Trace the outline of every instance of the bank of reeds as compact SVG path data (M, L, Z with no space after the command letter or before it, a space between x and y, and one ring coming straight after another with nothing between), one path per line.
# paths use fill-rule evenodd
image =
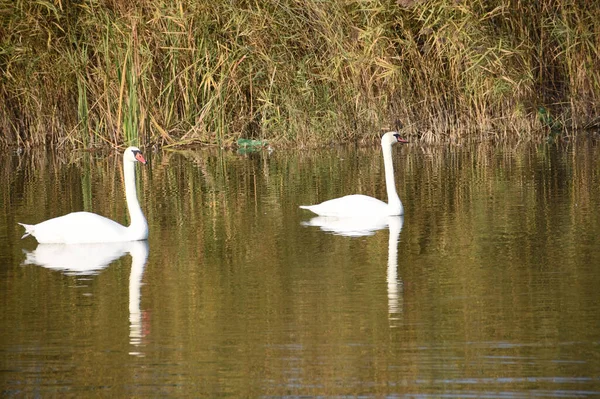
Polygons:
M581 0L543 1L500 0L450 1L372 0L325 1L311 0L233 1L180 0L164 2L147 0L0 0L0 124L2 145L31 146L49 144L88 147L134 143L165 146L196 143L230 145L240 138L267 139L281 144L316 145L338 140L370 140L383 128L394 128L398 119L403 121L408 136L432 142L463 139L500 138L536 139L584 130L598 123L600 92L600 8L594 2Z

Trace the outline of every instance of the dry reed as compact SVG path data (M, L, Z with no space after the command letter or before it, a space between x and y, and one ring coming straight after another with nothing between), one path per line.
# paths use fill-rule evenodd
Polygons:
M481 139L537 139L579 132L599 124L597 105L600 99L600 7L583 0L524 2L515 0L477 1L332 1L300 0L216 2L184 0L171 2L108 0L0 0L0 146L64 145L77 147L120 146L131 144L166 146L200 144L230 146L240 138L268 139L272 143L306 146L321 145L337 141L370 141L383 128L394 128L397 120L405 121L406 134L422 141L435 142Z

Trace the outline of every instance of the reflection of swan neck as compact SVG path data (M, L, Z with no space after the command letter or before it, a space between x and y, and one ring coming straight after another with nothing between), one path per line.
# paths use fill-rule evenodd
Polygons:
M388 259L387 277L388 291L388 312L390 317L395 314L401 313L402 289L402 283L398 278L397 268L398 264L398 249L399 237L403 222L402 217L390 217L389 222Z
M130 313L140 313L140 296L141 282L144 270L145 260L142 263L142 259L132 253L132 263L130 275L129 286L129 300L130 298L129 307Z
M396 190L394 172L392 156L392 145L388 143L382 143L382 149L383 153L386 187L389 208L395 210L399 208L401 212L392 212L392 214L402 214L403 210L401 201Z
M148 254L148 243L145 241L138 241L131 244L134 244L129 251L132 257L132 261L129 285L129 298L130 342L133 346L141 344L142 332L142 324L140 307L142 278Z

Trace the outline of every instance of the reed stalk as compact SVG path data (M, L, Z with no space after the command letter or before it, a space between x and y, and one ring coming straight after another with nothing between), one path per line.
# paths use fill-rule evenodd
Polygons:
M519 0L461 1L440 0L354 1L283 0L276 2L216 2L185 0L163 3L150 0L86 0L75 3L56 0L0 0L0 146L70 145L79 147L138 145L174 146L195 143L231 146L240 138L268 140L272 144L310 146L334 142L374 140L382 128L394 128L401 119L411 139L432 142L491 139L541 140L546 137L585 134L600 123L597 107L600 97L600 8L582 0L524 2ZM542 107L554 118L550 127L538 115Z

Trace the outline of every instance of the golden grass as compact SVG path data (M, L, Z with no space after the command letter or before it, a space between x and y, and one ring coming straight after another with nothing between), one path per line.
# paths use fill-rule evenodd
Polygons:
M239 138L268 139L272 144L312 146L341 141L370 141L384 128L394 128L398 119L405 122L407 136L429 142L492 139L538 140L550 136L573 134L597 124L600 89L600 9L589 2L575 0L531 2L511 0L481 1L348 1L284 0L269 2L215 2L184 0L163 3L147 0L86 0L76 4L60 0L0 0L0 125L2 146L62 145L87 148L100 146L205 144L231 147Z

